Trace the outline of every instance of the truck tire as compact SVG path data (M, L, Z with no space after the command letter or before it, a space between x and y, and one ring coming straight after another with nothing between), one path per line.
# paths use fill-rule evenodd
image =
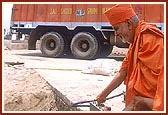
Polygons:
M77 33L72 39L70 46L72 54L75 58L84 59L93 59L96 55L98 51L98 42L95 36L90 33L84 32L79 32L81 33Z
M40 49L43 55L49 57L58 57L62 55L64 50L64 41L62 36L56 32L51 32L44 34L41 38L41 45Z

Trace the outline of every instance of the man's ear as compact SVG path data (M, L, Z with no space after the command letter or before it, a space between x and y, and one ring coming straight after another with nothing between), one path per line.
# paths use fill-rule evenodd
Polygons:
M134 29L133 28L133 21L129 19L127 20L126 21L129 31L130 30Z

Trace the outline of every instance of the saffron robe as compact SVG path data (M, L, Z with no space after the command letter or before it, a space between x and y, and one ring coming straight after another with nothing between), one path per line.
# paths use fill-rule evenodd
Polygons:
M130 103L135 95L137 95L147 97L154 99L153 111L154 110L164 110L164 34L154 24L148 24L143 21L140 21L135 31L135 33L134 40L132 44L130 44L128 52L125 58L124 59L120 70L127 70L127 76L124 82L126 85L126 106Z

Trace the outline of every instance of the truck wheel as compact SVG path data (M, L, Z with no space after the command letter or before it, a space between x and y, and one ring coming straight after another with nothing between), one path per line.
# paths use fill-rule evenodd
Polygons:
M73 55L75 58L84 59L91 59L95 57L98 51L98 42L94 35L93 35L89 33L83 32L79 32L81 33L76 34L72 39L70 46L71 47L71 51Z
M47 56L48 57L57 57L61 56L64 50L64 41L62 36L56 32L49 32L51 33L47 33L42 36L41 41L41 45L40 49L43 55Z

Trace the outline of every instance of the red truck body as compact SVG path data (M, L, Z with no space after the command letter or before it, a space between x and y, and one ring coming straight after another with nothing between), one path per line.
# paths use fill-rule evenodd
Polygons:
M99 23L102 22L106 22L108 21L104 14L103 15L104 11L113 6L112 4L14 4L13 8L14 12L14 13L12 17L12 21L25 22L32 22L30 23L37 22L95 22ZM163 12L164 14L164 5L162 4L134 4L132 5L135 11L141 19L145 20L146 22L157 23L163 23L164 17Z
M110 46L110 36L115 33L113 29L112 29L110 24L107 19L103 13L109 8L115 4L13 4L13 11L11 21L11 29L17 31L19 36L23 34L29 34L30 36L28 46L30 47L27 49L36 49L36 41L41 39L42 43L41 50L44 55L52 57L58 57L64 54L68 54L67 52L71 52L69 54L73 54L74 57L81 59L91 59L95 57L103 56L107 56L112 50L112 46L115 45L119 47L128 47L128 45L123 43L119 40L111 39L112 44ZM149 23L155 23L158 27L164 31L164 4L132 4L135 11L141 20L144 20ZM60 52L56 51L55 48L62 50ZM60 46L53 42L57 42L63 46ZM78 48L78 44L81 44ZM82 37L85 38L83 41ZM48 45L45 43L49 42ZM51 39L48 38L49 35ZM96 51L91 51L95 49ZM49 40L43 40L48 39ZM96 40L96 45L95 43Z

